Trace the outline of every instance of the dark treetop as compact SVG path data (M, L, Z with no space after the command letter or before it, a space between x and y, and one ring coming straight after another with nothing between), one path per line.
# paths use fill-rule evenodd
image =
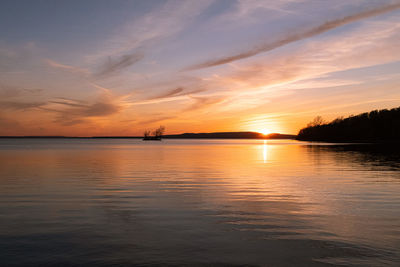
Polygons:
M397 108L380 110L375 110L368 113L364 113L357 115L353 115L346 118L338 118L329 123L324 122L321 117L317 117L306 127L300 130L296 139L306 141L317 141L340 142L400 142L400 107Z

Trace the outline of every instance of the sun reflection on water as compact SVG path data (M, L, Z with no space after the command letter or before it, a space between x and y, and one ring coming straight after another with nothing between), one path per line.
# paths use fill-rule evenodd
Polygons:
M264 140L263 147L263 163L267 163L267 142L268 141Z

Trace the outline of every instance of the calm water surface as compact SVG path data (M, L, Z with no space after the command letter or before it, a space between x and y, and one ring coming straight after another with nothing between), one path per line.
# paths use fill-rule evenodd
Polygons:
M94 266L220 265L291 266L400 266L400 158L395 149L385 153L370 146L313 144L281 140L270 141L256 140L167 140L160 142L145 142L138 140L96 139L0 139L0 266Z

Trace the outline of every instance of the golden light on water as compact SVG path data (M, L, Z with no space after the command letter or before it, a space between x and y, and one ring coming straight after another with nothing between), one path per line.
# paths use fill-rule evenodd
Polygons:
M264 140L263 147L263 162L266 163L267 163L267 142L268 141Z

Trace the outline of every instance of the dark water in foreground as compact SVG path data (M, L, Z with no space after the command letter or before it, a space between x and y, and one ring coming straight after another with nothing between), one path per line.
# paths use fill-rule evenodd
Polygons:
M369 146L331 146L288 141L236 140L168 140L160 142L143 142L138 140L32 139L14 140L0 139L0 266L50 266L203 265L319 266L343 265L348 266L400 266L400 158L395 149L385 153Z

